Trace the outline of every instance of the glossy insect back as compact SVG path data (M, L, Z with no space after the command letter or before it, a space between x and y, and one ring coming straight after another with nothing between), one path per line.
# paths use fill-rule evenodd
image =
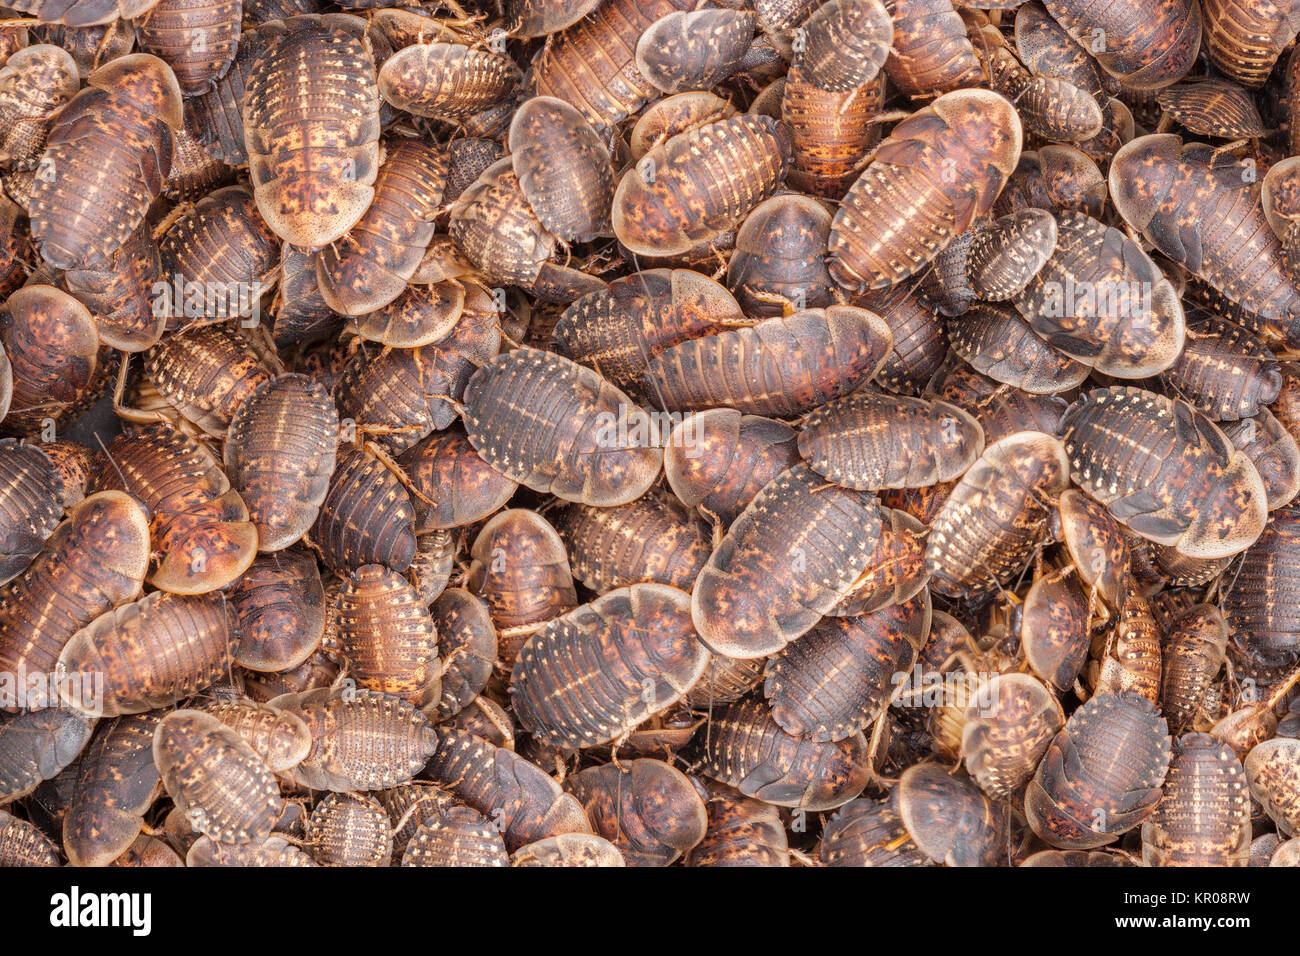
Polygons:
M241 31L242 0L158 0L139 27L140 50L159 56L172 67L182 91L187 97L207 92L233 62Z
M538 95L556 97L578 108L590 123L599 128L613 126L640 109L658 91L635 67L635 49L642 33L659 18L677 10L690 9L692 5L681 0L615 0L598 6L588 15L556 36L544 46L533 66L533 88Z
M315 521L326 496L336 460L337 412L323 388L301 375L284 375L264 381L242 405L232 418L224 447L225 465L233 486L244 499L258 534L259 551L277 551L297 541Z
M66 674L103 674L102 712L108 716L139 713L174 702L209 686L229 671L238 634L236 617L221 594L188 598L159 591L103 615L72 636L59 655L59 665ZM74 683L61 689L68 706L83 706L78 699L79 687Z
M909 96L926 98L979 84L984 79L981 65L964 23L951 0L885 0L884 5L893 22L893 38L885 69L893 83Z
M971 415L948 403L869 393L858 393L824 404L807 416L799 437L800 451L818 473L839 484L861 490L924 486L959 478L983 451L983 430Z
M856 292L890 286L921 270L957 235L968 230L975 218L987 212L1019 159L1023 136L1019 118L1009 102L990 91L964 90L946 94L899 125L877 149L873 162L849 191L833 221L829 244L831 276L842 286ZM895 232L888 224L906 221L906 228Z
M670 497L651 492L626 505L603 508L575 504L565 507L557 523L557 530L566 543L576 577L599 594L638 582L656 582L688 590L711 551L705 525Z
M34 793L45 781L57 781L57 785L66 784L68 775L63 771L74 763L89 740L95 724L95 719L68 709L53 706L38 710L28 710L13 716L0 716L0 803L8 804ZM25 704L42 707L33 691L27 691ZM93 686L86 692L86 697L93 697Z
M617 846L629 866L668 866L699 843L706 833L707 817L698 784L670 765L654 759L638 759L620 767L610 764L581 771L567 782L569 790L581 801L595 830Z
M1283 340L1292 348L1300 339L1300 290L1283 270L1280 244L1268 225L1259 197L1258 177L1252 159L1238 161L1230 156L1216 156L1211 146L1193 143L1184 145L1176 135L1162 134L1139 137L1121 148L1114 156L1108 178L1114 205L1129 226L1141 232L1160 252L1188 270L1248 314L1249 329L1271 340Z
M1191 335L1177 362L1163 373L1161 381L1215 422L1229 422L1256 416L1261 407L1276 400L1282 384L1282 373L1273 354L1260 339L1241 326L1226 319L1199 317L1188 323Z
M1107 507L1112 516L1145 537L1160 544L1173 545L1188 557L1213 558L1233 555L1249 547L1261 534L1267 518L1267 495L1258 473L1243 452L1236 451L1218 428L1181 399L1172 399L1136 388L1115 387L1088 392L1073 405L1061 424L1072 477L1083 489Z
M1002 674L991 679L968 708L962 739L962 751L967 769L980 787L990 798L998 799L1006 796L1025 784L1032 776L1037 763L1065 722L1064 714L1059 703L1049 689L1033 677L1021 674Z
M1009 299L1019 294L1039 272L1055 252L1060 237L1056 219L1043 209L1028 208L1000 218L976 232L969 248L965 263L966 277L975 296L986 301L1000 301Z
M242 405L272 374L271 365L252 340L229 325L201 325L180 330L149 351L145 358L145 373L163 398L185 418L213 436L224 437L232 418Z
M1299 605L1293 598L1300 584L1300 510L1290 507L1279 510L1256 542L1243 555L1240 568L1226 584L1223 609L1237 646L1268 665L1291 667L1300 656L1300 616L1294 612Z
M59 426L87 410L107 383L93 317L79 301L58 289L44 284L30 284L12 294L0 309L0 334L7 359L10 394L2 429L8 433L24 435L46 430L49 421Z
M1179 80L1191 69L1200 46L1202 23L1200 4L1194 0L1162 0L1145 8L1140 18L1121 0L1090 5L1071 0L1044 0L1048 11L1066 30L1074 40L1092 53L1103 68L1131 88L1140 90L1161 88Z
M159 244L163 273L176 291L166 303L169 321L184 324L239 318L244 329L257 325L261 295L271 286L271 277L279 263L281 242L259 213L252 192L244 185L221 187L202 198L166 232Z
M514 170L519 179L521 190L542 225L561 239L568 241L589 241L608 230L609 211L614 191L614 174L607 149L599 135L576 109L562 100L535 96L517 110L511 123L508 140Z
M855 0L831 0L813 12L804 23L793 66L819 88L831 92L845 92L863 87L876 77L889 55L895 25L883 3Z
M1172 754L1166 724L1150 703L1133 693L1096 695L1075 712L1050 745L1026 793L1026 812L1031 828L1049 844L1064 849L1089 849L1105 845L1150 815L1159 799Z
M21 444L12 439L0 440L0 540L5 546L0 557L0 584L7 583L28 567L61 520L64 504L75 505L62 473L48 454L38 446Z
M162 269L159 250L148 223L143 221L105 264L89 269L74 269L63 273L66 290L91 311L98 330L99 340L105 345L127 352L140 352L156 344L164 333L168 311L154 306Z
M635 62L638 72L664 93L701 90L714 87L735 72L752 43L757 17L751 10L706 9L694 11L676 11L660 18L643 33L637 43Z
M699 273L684 269L647 269L612 281L605 289L582 296L562 313L551 336L558 352L592 368L616 386L637 398L644 397L643 376L651 359L666 348L745 319L740 305L722 285Z
M1171 367L1178 359L1186 340L1183 310L1174 287L1138 246L1121 232L1080 213L1064 213L1057 218L1057 239L1054 253L1015 298L1016 305L1034 328L1049 344L1082 363L1110 375L1126 379L1147 377Z
M1238 0L1205 0L1202 6L1204 15L1203 40L1210 60L1225 76L1249 87L1260 87L1267 79L1276 61L1300 26L1300 9L1293 3L1268 0L1245 2Z
M504 867L509 865L509 859L503 839L497 827L480 813L467 806L456 806L440 812L420 825L412 836L401 861L401 866L460 867Z
M927 762L909 767L890 796L890 807L897 815L906 833L922 852L934 862L948 866L987 866L992 864L998 851L998 833L992 802L971 782L951 774L937 763Z
M448 161L444 150L418 141L400 140L386 143L387 153L377 173L374 199L359 222L345 237L323 249L315 265L321 295L332 309L350 315L362 315L378 310L401 295L414 274L434 232L433 217L441 201L447 177ZM385 344L409 347L430 343L431 341L393 341Z
M642 389L663 408L673 411L695 411L725 406L750 414L792 417L853 390L876 374L892 346L892 335L884 321L870 311L849 305L799 311L786 317L768 319L748 328L731 330L689 340L664 350L647 365Z
M785 733L772 718L765 702L751 697L731 705L715 717L713 729L703 748L703 773L767 803L813 811L832 810L859 795L867 783L866 739L860 732L835 743L820 743Z
M819 741L841 740L867 728L880 715L896 687L896 675L909 672L929 634L931 614L930 595L925 591L909 600L862 616L826 618L808 633L773 656L767 661L764 694L772 707L772 717L786 732Z
M156 729L166 713L155 711L102 722L81 760L63 825L63 845L70 863L79 866L103 865L118 856L140 833L143 815L152 803L159 781L159 773L153 759L153 743Z
M698 867L760 866L789 866L788 840L777 809L722 785L714 785L706 802L707 826L704 838L691 850L686 865Z
M46 542L43 551L23 573L9 585L6 602L0 610L0 662L6 672L54 673L58 655L69 638L100 614L139 596L149 561L149 527L145 512L135 500L120 492L106 491L85 498ZM15 708L15 701L6 701L3 710L34 709L55 705L53 700L36 700L21 708Z
M284 805L273 775L254 751L236 733L210 714L185 709L174 711L158 724L154 744L154 758L167 791L193 828L219 843L247 844L268 836Z
M235 661L242 666L262 671L282 671L302 665L319 647L326 625L325 593L320 571L313 554L293 549L260 556L227 592L227 598L239 621L239 642L234 655Z
M469 439L484 460L511 479L539 491L550 492L565 500L603 506L621 505L641 496L657 477L663 453L650 443L648 414L596 373L554 354L524 347L497 357L477 372L466 387L464 421ZM558 431L547 422L533 422L540 407L553 409L554 421L564 423ZM520 395L532 395L531 403L520 403Z
M1250 94L1235 83L1208 77L1198 82L1180 83L1161 91L1156 100L1174 120L1190 132L1204 136L1253 138L1266 136L1268 131Z
M900 867L933 865L927 856L921 852L887 801L877 802L867 798L858 798L847 803L831 816L823 830L819 856L823 864L830 867L860 867L867 866Z
M245 571L257 553L257 531L248 519L248 510L210 450L168 425L155 425L116 437L106 448L97 487L124 490L148 507L155 560L148 580L156 587L179 594L200 594L223 588Z
M440 731L437 752L426 768L426 776L447 789L491 821L510 849L563 833L590 833L592 827L582 806L574 796L563 791L558 783L529 761L476 735L464 733L449 727Z
M646 256L679 255L737 225L752 208L772 194L785 177L790 162L791 142L789 131L779 122L765 116L741 115L678 134L651 151L623 175L613 199L612 226L621 243L633 253Z
M764 657L804 634L851 589L857 577L871 559L881 532L880 508L873 495L831 485L801 463L774 478L738 517L697 578L692 596L692 614L701 638L715 653L744 658Z
M266 222L283 239L300 247L313 248L333 242L356 224L372 201L379 162L379 95L372 56L364 40L365 22L346 14L296 17L261 27L257 33L264 44L247 77L243 111L250 175L258 208Z
M49 128L58 110L77 93L79 83L76 65L70 54L58 46L39 44L17 51L5 61L0 73L0 123L6 130L0 137L0 162L16 169L30 168L39 163Z
M710 656L696 636L691 620L688 594L664 585L638 584L614 591L543 626L523 647L511 677L511 701L525 729L559 746L584 747L608 742L631 730L637 723L674 705L699 679Z
M748 315L768 317L783 314L786 305L796 309L825 307L831 303L831 283L823 259L831 218L830 212L812 197L783 194L764 201L747 216L736 236L736 246L728 266L726 283Z
M402 697L427 714L436 711L441 694L441 666L438 655L437 634L431 614L414 587L398 573L379 565L366 565L357 570L344 582L336 601L336 632L330 640L341 661L361 688Z
M409 781L423 767L437 746L436 737L426 718L412 704L388 695L325 687L298 693L290 693L274 699L271 706L299 717L307 727L312 741L309 753L288 772L298 782L313 789L338 792L383 790Z
M1143 858L1147 865L1180 866L1246 866L1249 862L1249 794L1245 772L1240 762L1227 746L1204 734L1187 734L1177 739L1162 800L1150 821L1143 826Z
M29 206L32 218L32 233L43 258L55 268L66 269L98 265L112 255L142 222L152 201L157 198L171 169L172 131L182 125L181 92L172 70L161 60L145 53L118 58L94 71L87 79L87 87L63 109L49 134L36 179Z
M453 121L466 119L492 106L514 90L520 79L519 70L508 57L454 43L417 43L400 50L383 64L379 73L379 89L386 101L393 106L414 114Z
M1069 485L1069 464L1065 449L1055 438L1040 432L1028 431L1014 433L988 446L955 487L931 525L926 557L933 574L931 586L938 594L966 596L997 588L1021 573L1046 530L1047 508Z
M414 559L416 551L414 512L410 496L396 475L373 453L362 448L352 448L340 455L315 524L309 533L327 564L337 570L353 570L367 564L383 564L397 571L405 571ZM351 520L354 515L365 515L359 522Z

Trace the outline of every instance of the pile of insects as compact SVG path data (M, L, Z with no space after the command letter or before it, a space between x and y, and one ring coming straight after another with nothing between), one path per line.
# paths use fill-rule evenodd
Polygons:
M1300 352L1300 0L442 0L392 7L366 0L3 0L0 49L0 864L46 866L1300 866Z

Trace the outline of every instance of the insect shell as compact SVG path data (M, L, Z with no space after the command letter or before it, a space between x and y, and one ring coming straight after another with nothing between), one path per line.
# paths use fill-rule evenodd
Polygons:
M165 425L152 425L114 437L103 452L105 465L96 484L97 488L120 489L132 495L149 509L153 548L156 560L148 580L153 586L179 594L201 594L222 588L240 576L256 557L257 533L242 499L234 489L211 451L182 432Z
M920 763L907 768L890 798L890 804L917 847L933 861L950 866L990 866L996 858L999 834L991 801L970 782L952 775L935 763Z
M636 67L635 52L640 35L657 20L673 11L691 9L692 5L680 0L615 0L595 7L588 15L554 36L542 49L533 64L531 85L538 95L555 97L575 105L596 128L613 126L635 113L659 91Z
M523 846L511 856L511 867L622 867L627 865L623 855L614 844L593 834L561 834Z
M47 707L43 709L29 709L15 715L0 715L0 805L4 805L36 791L44 781L59 778L85 747L94 728L95 718L68 708ZM30 706L36 702L34 693L19 701Z
M833 221L829 244L829 268L834 281L855 292L890 286L921 270L957 235L968 230L976 217L988 211L1014 167L1021 151L1022 133L1019 118L1011 104L995 93L983 90L962 90L939 97L935 102L898 125L876 150L875 159L849 191ZM902 195L908 196L908 208L892 208ZM905 221L907 227L895 233L887 224Z
M1046 9L1066 30L1075 41L1092 53L1101 67L1133 89L1155 89L1170 85L1186 75L1194 63L1200 44L1202 25L1200 5L1190 0L1163 0L1144 9L1145 16L1135 22L1131 11L1122 0L1095 5L1085 5L1072 0L1045 0Z
M1167 726L1150 702L1135 693L1097 694L1074 713L1052 741L1026 792L1026 814L1033 831L1053 846L1063 849L1090 849L1107 844L1148 817L1159 801L1171 754ZM1117 752L1124 755L1122 760L1115 760Z
M619 767L609 764L581 770L566 782L567 788L582 802L596 832L612 842L619 850L628 864L635 866L668 866L701 842L707 831L708 818L698 784L667 763L650 759L637 759Z
M343 686L335 690L328 687L275 697L271 705L300 717L310 733L312 744L307 756L288 772L294 781L314 789L339 792L381 790L409 781L425 764L437 746L436 737L426 718L410 703L393 696L365 692Z
M507 848L512 851L533 842L563 833L591 833L591 825L581 804L572 794L565 793L557 782L534 764L507 749L497 747L481 737L449 728L440 730L436 754L426 768L425 775L488 818L505 840Z
M1054 437L1039 432L1027 431L1010 435L990 445L963 476L934 519L927 543L927 561L932 571L931 587L939 594L969 595L1003 586L1023 570L1034 548L1042 541L1049 515L1043 501L1054 499L1068 486L1069 464L1064 447Z
M59 656L59 665L66 674L102 673L105 677L99 711L108 716L143 712L186 697L209 686L230 670L232 651L238 640L237 619L221 594L186 597L159 591L102 615L69 639ZM77 686L60 688L68 706L83 706Z
M0 162L14 169L26 169L39 163L50 123L58 109L75 95L79 88L77 68L70 54L55 45L39 44L18 50L6 60L0 72L0 124L5 131L0 137Z
M474 867L504 867L509 865L509 858L501 833L494 823L472 808L465 806L454 806L434 814L431 818L420 824L411 837L401 861L401 866Z
M917 846L888 801L877 802L867 798L858 798L844 805L828 820L823 829L819 857L825 866L836 867L884 866L889 867L930 866L935 864Z
M510 690L515 712L525 729L559 746L586 747L610 741L632 730L641 721L672 706L700 679L709 656L693 630L687 593L658 584L637 584L607 593L596 600L544 625L524 646L512 672Z
M769 197L784 178L790 162L791 140L787 128L769 117L741 115L676 135L650 152L622 177L613 200L612 226L621 243L634 254L648 256L676 256L736 226L755 205ZM720 160L723 156L736 157L726 164Z
M712 549L704 524L669 497L651 492L634 502L610 508L595 508L584 505L566 505L557 524L557 530L568 547L575 576L594 591L604 593L615 588L644 581L652 581L685 589L690 588Z
M726 707L714 717L712 731L702 746L702 774L737 788L744 794L774 805L812 811L831 810L858 796L867 784L866 739L860 732L835 743L821 743L784 733L772 718L769 709L761 699L750 697Z
M95 266L107 260L142 222L150 204L161 192L171 166L172 131L183 125L181 93L172 69L156 57L141 53L115 59L91 73L84 89L65 106L50 131L42 159L47 174L37 174L31 197L32 235L44 260L59 269Z
M1268 224L1259 196L1260 187L1252 160L1239 162L1203 144L1185 144L1174 134L1155 134L1136 138L1114 154L1109 173L1110 194L1116 209L1131 228L1139 231L1163 254L1209 285L1225 299L1251 313L1251 330L1270 340L1283 340L1292 348L1300 339L1300 289L1283 269L1280 243ZM1186 227L1196 238L1174 238Z
M851 589L857 576L869 563L881 533L879 504L871 494L831 486L801 463L771 480L732 525L697 578L692 594L692 614L701 638L712 651L728 656L750 658L767 656L804 634Z
M644 390L662 407L675 411L694 411L726 406L748 414L792 417L849 392L870 379L881 366L892 344L892 334L883 320L867 310L849 306L830 306L767 319L753 326L687 340L662 351L646 367ZM760 372L740 371L756 367Z
M976 85L983 81L983 70L965 25L951 0L886 0L884 5L893 22L892 48L884 68L892 82L908 96L926 98Z
M221 843L246 844L268 837L283 808L283 800L273 774L248 744L211 714L185 709L172 712L157 725L153 754L165 788L195 830Z
M53 673L62 647L79 629L91 623L98 615L139 596L149 562L150 536L145 510L134 499L116 491L104 491L85 498L54 531L30 566L7 587L7 599L0 609L0 662L9 673L30 672ZM29 710L52 705L54 701L44 701Z
M568 307L558 321L551 336L558 352L594 369L613 384L636 398L645 396L642 378L651 359L673 345L747 321L739 303L720 284L697 272L686 269L647 269L612 281L605 289L587 294Z
M663 453L635 434L618 436L619 426L637 428L649 417L625 395L594 372L560 356L527 347L507 352L484 365L466 385L463 419L470 441L488 463L505 475L537 491L552 493L565 500L601 506L620 505L641 496L657 477ZM552 408L556 426L534 427L538 408ZM519 404L520 394L534 395L527 407Z
M958 478L972 465L983 449L983 432L976 420L961 409L946 403L868 393L858 393L823 404L805 418L799 441L800 451L815 471L844 486L862 490L929 485Z
M1139 247L1122 233L1080 213L1065 213L1058 217L1056 247L1050 258L1016 297L1016 304L1035 330L1054 347L1104 373L1124 378L1144 378L1173 366L1182 352L1185 339L1184 313L1173 286Z
M63 845L70 863L77 866L105 865L126 849L140 832L143 815L154 802L160 777L153 756L153 744L156 728L166 714L160 710L102 722L80 761L71 799L63 823Z
M304 249L319 248L339 238L356 224L372 201L379 162L380 100L371 51L365 41L365 21L347 14L308 15L264 25L257 31L261 47L246 76L243 115L251 183L261 217L280 238Z
M1262 533L1267 519L1267 496L1262 480L1244 452L1235 450L1220 430L1182 399L1172 399L1130 386L1091 390L1074 403L1061 424L1072 478L1130 529L1157 543L1172 545L1189 557L1214 558L1232 555L1248 548Z

